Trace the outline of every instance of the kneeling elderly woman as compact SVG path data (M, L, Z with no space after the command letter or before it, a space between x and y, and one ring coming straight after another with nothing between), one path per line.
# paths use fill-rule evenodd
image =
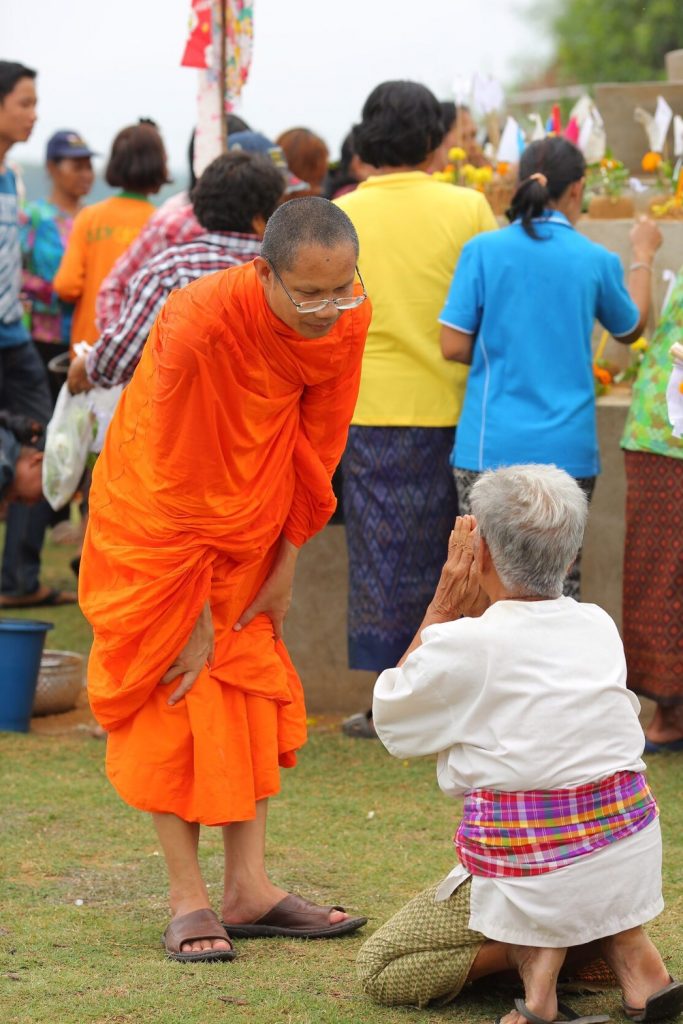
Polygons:
M444 793L464 797L464 812L454 841L460 863L444 881L420 894L374 934L359 952L358 970L366 993L388 1005L445 1002L457 996L465 982L513 968L520 974L526 995L501 1024L551 1021L574 1012L558 1004L556 985L561 966L604 956L620 981L626 1017L640 1022L675 1017L683 1007L683 985L674 982L641 925L661 913L661 840L657 806L643 775L644 736L638 720L638 699L627 690L624 652L615 624L602 609L561 596L564 577L581 545L587 511L586 499L574 480L555 466L513 466L484 474L472 489L472 515L457 519L441 579L418 634L399 665L380 674L374 693L373 718L382 743L397 758L438 754L437 778ZM574 1017L584 1022L606 1021L608 1016Z

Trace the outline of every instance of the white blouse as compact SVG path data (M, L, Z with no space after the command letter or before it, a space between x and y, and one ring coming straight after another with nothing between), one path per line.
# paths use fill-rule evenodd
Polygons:
M639 701L626 687L626 667L622 643L613 620L600 608L562 597L548 601L498 601L481 616L430 626L422 632L422 643L399 668L385 670L376 681L373 705L374 724L383 743L393 755L401 758L437 754L437 778L442 791L455 797L475 787L511 791L576 787L622 771L643 771L644 736L638 719ZM661 912L661 841L658 820L639 833L546 874L521 878L473 878L470 927L498 941L558 947L586 942L647 921ZM445 899L469 874L459 864L442 884L438 898Z

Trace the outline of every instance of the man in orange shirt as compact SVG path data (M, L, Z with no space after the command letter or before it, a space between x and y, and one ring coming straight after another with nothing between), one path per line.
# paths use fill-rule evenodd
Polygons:
M292 767L306 736L303 690L281 638L299 548L326 523L336 506L330 480L343 451L359 385L362 356L371 310L356 270L358 239L349 218L326 200L308 197L281 206L267 224L260 257L243 266L209 275L171 295L158 317L132 381L124 393L94 472L80 580L81 605L95 632L89 668L89 694L96 717L108 732L107 772L118 793L132 806L152 813L169 872L172 921L164 935L167 955L180 960L226 960L235 957L228 935L326 937L356 930L366 918L350 918L339 908L319 907L272 884L264 865L267 800L279 791L279 767ZM227 866L222 909L224 928L211 909L196 855L200 823L223 827Z

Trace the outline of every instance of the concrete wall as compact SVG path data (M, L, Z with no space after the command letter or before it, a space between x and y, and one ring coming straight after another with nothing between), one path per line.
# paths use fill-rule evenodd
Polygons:
M662 95L676 114L683 115L683 82L642 82L625 84L611 83L595 85L595 102L604 120L608 144L615 157L620 160L636 175L640 175L642 157L649 148L646 134L642 126L634 120L635 107L640 107L654 115L658 95ZM673 135L671 127L668 134L669 156L672 152Z

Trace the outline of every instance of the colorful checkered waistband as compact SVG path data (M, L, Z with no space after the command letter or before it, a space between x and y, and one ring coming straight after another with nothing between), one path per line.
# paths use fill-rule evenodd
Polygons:
M620 772L598 782L568 789L509 792L479 789L469 791L465 796L463 817L454 840L457 853L463 866L474 876L493 877L520 877L541 874L565 866L577 858L588 855L609 844L634 834L646 827L658 816L658 808L644 775L633 772Z

